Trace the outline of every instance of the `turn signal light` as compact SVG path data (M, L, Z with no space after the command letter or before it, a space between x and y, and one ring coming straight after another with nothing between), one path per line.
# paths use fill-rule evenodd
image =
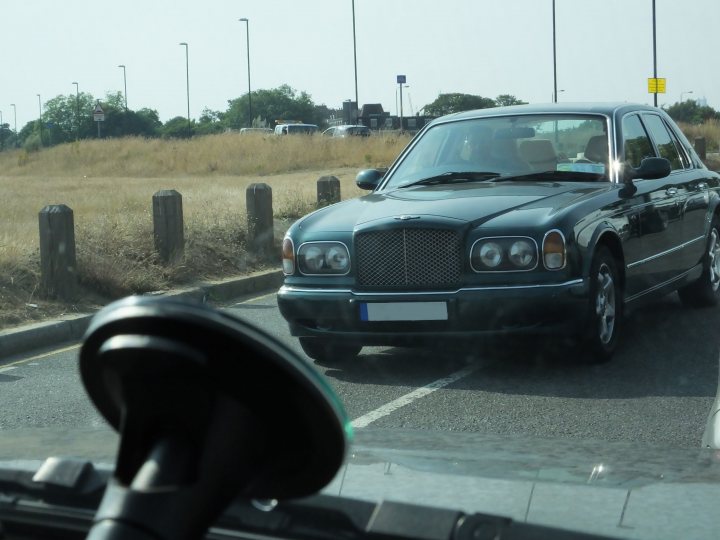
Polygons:
M556 230L552 230L547 233L543 241L543 249L542 247L544 267L549 270L556 270L564 268L566 261L566 251L565 240L561 232Z
M294 246L292 240L288 237L284 237L282 245L282 263L283 273L286 275L292 275L295 269Z

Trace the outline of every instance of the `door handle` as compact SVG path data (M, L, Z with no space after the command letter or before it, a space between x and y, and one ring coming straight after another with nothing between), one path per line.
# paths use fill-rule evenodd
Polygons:
M665 193L669 196L673 196L677 195L678 191L676 188L668 188Z

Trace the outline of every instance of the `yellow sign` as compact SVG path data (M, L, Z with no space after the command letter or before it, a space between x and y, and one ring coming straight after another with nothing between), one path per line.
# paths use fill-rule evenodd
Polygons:
M666 93L666 78L648 78L648 93Z

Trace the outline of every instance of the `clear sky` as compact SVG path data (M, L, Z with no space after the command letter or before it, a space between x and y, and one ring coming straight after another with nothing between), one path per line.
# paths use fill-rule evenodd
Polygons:
M102 98L107 91L123 91L123 74L118 64L126 64L129 108L149 107L158 111L162 120L187 115L185 50L179 43L189 43L190 113L196 119L204 108L225 111L228 101L247 92L247 56L245 26L238 18L249 18L251 78L252 88L274 88L284 83L310 94L316 103L336 107L354 95L352 0L0 0L0 106L4 121L13 126L12 102L17 105L18 129L38 115L38 100L75 93L74 80L81 90ZM396 74L406 74L408 87L404 92L405 112L416 112L440 93L459 92L492 97L506 93L530 102L551 102L553 87L552 40L552 0L355 0L359 102L382 103L386 110L396 113ZM652 95L647 93L647 78L652 76L652 0L556 0L558 100L563 101L632 101L652 104ZM720 0L656 0L658 77L667 77L667 94L658 96L660 104L691 98L706 98L709 105L720 109L720 42L716 38L720 24Z

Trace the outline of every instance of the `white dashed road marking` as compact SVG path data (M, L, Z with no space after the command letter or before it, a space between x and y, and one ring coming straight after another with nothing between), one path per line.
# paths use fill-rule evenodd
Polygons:
M400 397L352 421L352 428L363 428L381 418L390 414L396 410L407 405L440 389L454 383L476 371L477 366L467 367L448 376L437 380Z

